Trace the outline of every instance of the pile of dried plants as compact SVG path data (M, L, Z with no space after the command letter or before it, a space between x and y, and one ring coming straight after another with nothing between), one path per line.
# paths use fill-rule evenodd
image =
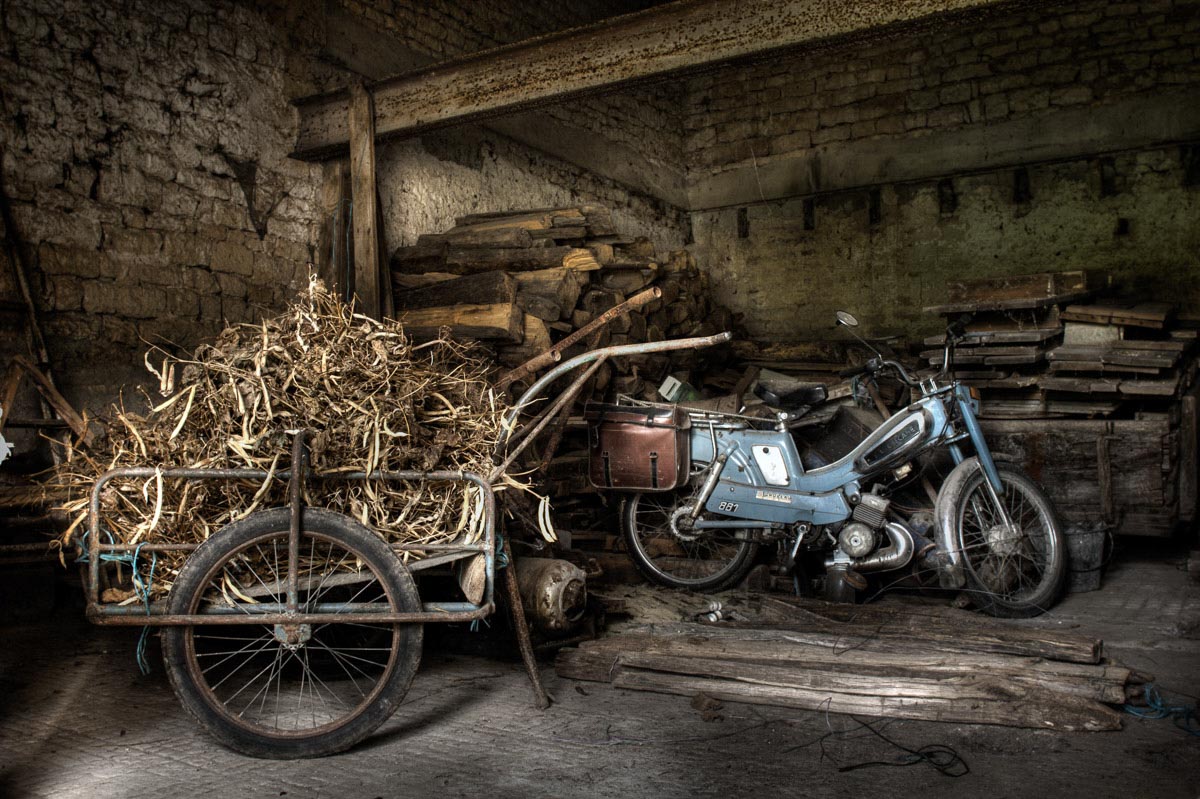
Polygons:
M255 468L274 474L289 467L293 431L310 430L311 466L318 475L378 470L470 470L488 475L506 404L487 378L493 364L485 354L448 339L413 345L398 322L365 319L315 282L287 312L259 324L231 326L187 359L175 359L156 349L147 355L146 366L158 379L162 400L152 399L144 416L116 406L106 421L106 442L89 451L79 451L56 472L56 482L69 488L74 522L62 542L71 545L86 531L87 499L94 480L106 470L120 466ZM286 483L275 477L257 481L167 479L157 475L147 480L120 480L110 483L101 497L104 534L120 542L200 543L223 526L257 510L285 504ZM307 501L348 514L395 543L435 543L480 536L482 502L477 489L458 484L311 480ZM157 595L168 590L185 554L160 554L154 588Z

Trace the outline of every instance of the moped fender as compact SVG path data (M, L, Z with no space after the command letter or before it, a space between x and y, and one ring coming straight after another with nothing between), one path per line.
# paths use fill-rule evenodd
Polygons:
M850 509L842 490L819 494L803 493L776 486L754 485L723 479L718 483L706 506L706 510L726 516L761 521L788 523L806 521L815 524L829 524L846 519L850 514Z

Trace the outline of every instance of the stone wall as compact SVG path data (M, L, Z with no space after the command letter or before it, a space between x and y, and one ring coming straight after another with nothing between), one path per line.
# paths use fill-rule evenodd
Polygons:
M717 172L757 162L760 166L787 155L832 142L921 134L978 123L992 123L1032 115L1048 115L1061 108L1102 105L1172 86L1194 86L1200 82L1200 5L1192 0L1149 0L1121 3L1076 0L1005 14L978 24L947 23L913 35L770 60L752 67L717 72L691 80L689 111L685 120L688 167Z
M946 23L918 34L782 58L691 79L685 139L697 256L757 336L810 339L826 335L835 307L855 309L871 332L922 334L937 324L920 307L942 301L944 281L953 277L1089 267L1114 270L1133 291L1193 305L1200 301L1200 200L1196 187L1195 148L1174 143L1182 130L1200 138L1196 109L1200 86L1200 4L1188 0L1111 3L1028 4L969 24ZM1023 166L1030 191L1022 198L1014 185ZM939 183L956 207L938 204ZM873 191L878 218L870 219Z
M1200 292L1200 190L1185 187L1179 147L1115 155L1111 166L1119 177L1116 193L1101 197L1100 164L1092 159L1029 168L1030 200L1014 203L1012 171L958 177L953 180L956 208L948 213L940 200L938 180L880 188L878 223L871 224L869 191L848 192L695 214L696 246L722 300L745 315L746 328L757 337L779 340L815 339L830 336L836 309L855 312L867 333L924 335L936 332L939 318L922 312L922 307L946 303L945 282L963 277L1077 269L1108 270L1131 295L1172 300L1196 309Z
M322 166L288 159L295 133L294 99L372 76L363 59L395 66L455 55L640 7L638 0L559 4L457 3L382 2L364 4L318 0L259 3L214 0L162 3L145 1L9 0L0 5L0 170L16 222L59 383L70 402L94 411L104 408L121 385L145 380L141 354L150 343L187 350L229 322L253 320L282 306L304 282L320 241ZM606 202L640 221L636 231L680 243L686 218L614 182L491 132L473 128L381 148L381 174L389 249L444 225L458 213L582 200ZM606 115L579 129L593 138L602 125L616 141L649 140L648 127L662 128L658 156L682 161L681 126L662 122L663 103L644 102L654 91L605 101ZM0 356L25 349L18 335L0 343ZM617 130L641 118L639 131Z

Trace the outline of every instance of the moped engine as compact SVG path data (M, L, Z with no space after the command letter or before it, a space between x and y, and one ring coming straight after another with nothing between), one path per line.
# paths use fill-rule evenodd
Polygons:
M843 527L838 536L839 549L851 558L861 558L871 553L875 548L879 540L878 532L882 529L890 501L875 494L863 494L854 509L850 522Z

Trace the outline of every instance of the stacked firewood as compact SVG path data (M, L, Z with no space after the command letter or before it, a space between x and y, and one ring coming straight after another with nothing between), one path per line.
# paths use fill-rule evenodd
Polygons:
M399 248L391 258L396 313L410 335L417 339L434 337L445 328L451 337L480 339L493 346L501 363L511 368L530 360L614 307L654 285L662 294L620 316L564 353L569 357L588 348L713 334L731 328L732 314L709 301L706 280L687 251L660 254L648 239L619 237L606 208L584 206L472 215L456 218L454 227L444 233L420 235L415 245ZM660 382L670 373L687 380L702 354L684 352L617 359L599 370L589 394L595 396L621 394L653 400Z

